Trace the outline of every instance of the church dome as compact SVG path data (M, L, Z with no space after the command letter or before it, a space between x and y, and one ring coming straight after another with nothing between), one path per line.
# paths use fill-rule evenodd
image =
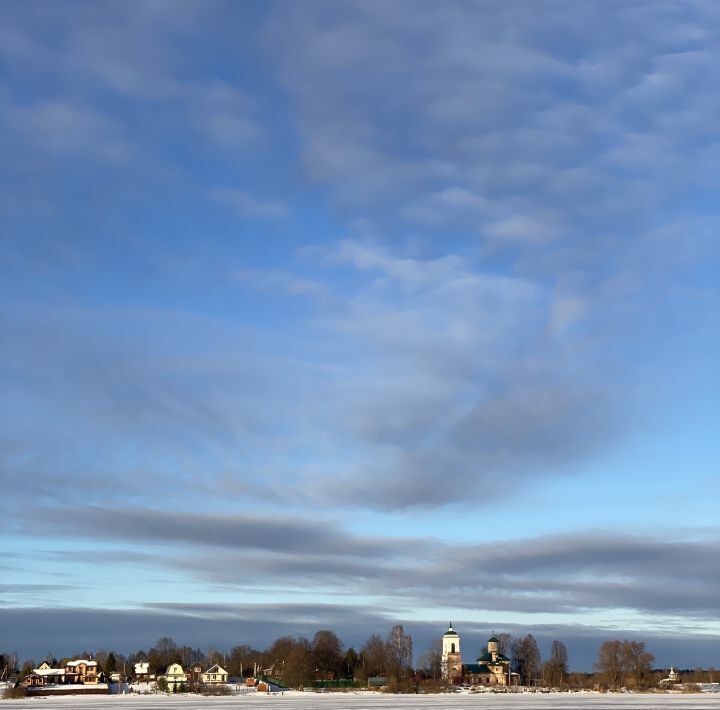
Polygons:
M450 625L447 632L445 632L444 637L457 637L458 635L453 628L451 623Z

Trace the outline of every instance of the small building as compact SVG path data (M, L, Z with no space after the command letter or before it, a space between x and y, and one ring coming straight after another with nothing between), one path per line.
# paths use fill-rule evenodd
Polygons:
M215 664L202 674L202 683L208 685L213 685L226 684L228 680L228 672L217 664Z
M168 668L165 675L168 689L172 692L178 692L183 690L187 683L187 677L181 665L177 663L173 663Z

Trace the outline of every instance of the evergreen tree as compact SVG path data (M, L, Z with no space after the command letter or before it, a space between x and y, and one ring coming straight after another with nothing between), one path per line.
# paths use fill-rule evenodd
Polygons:
M349 680L355 677L355 670L359 665L360 659L353 647L350 647L345 654L343 661L343 668L345 675Z
M105 674L109 676L117 670L117 661L115 656L113 652L109 652L105 661L104 668Z

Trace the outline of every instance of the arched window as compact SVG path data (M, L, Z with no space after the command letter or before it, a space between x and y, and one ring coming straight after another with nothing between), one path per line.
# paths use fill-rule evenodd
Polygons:
M455 645L453 642L451 645L451 653L455 653Z

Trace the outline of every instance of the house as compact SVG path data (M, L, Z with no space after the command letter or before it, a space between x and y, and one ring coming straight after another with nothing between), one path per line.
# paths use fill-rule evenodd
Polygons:
M217 664L215 664L202 674L202 683L204 684L211 685L226 684L228 680L228 672Z
M66 662L65 674L67 683L78 684L96 684L98 681L97 666L97 662L93 660L79 659Z
M199 663L195 663L189 668L186 673L188 679L188 683L193 687L200 685L203 681L202 677L203 675L202 667Z
M23 685L30 688L44 687L50 685L64 684L66 681L66 672L64 668L51 668L49 664L44 662L23 680Z
M149 662L139 662L134 664L134 676L138 682L145 682L149 680Z
M183 691L187 681L187 677L181 665L177 663L172 663L167 670L165 676L167 682L168 690L175 692Z

